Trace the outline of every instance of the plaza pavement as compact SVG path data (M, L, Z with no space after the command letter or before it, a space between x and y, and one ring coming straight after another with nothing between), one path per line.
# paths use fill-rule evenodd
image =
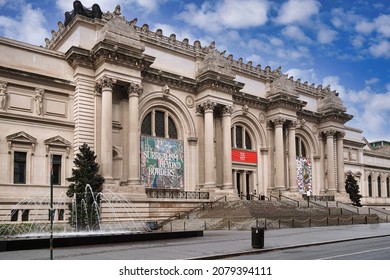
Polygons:
M216 230L208 231L204 231L204 237L187 238L153 241L88 246L84 246L63 248L54 248L53 255L53 259L62 260L158 260L189 259L217 259L226 256L234 256L242 254L292 247L308 246L316 244L321 244L341 241L346 240L368 238L390 235L390 223L382 223L378 224L370 224L339 226L304 228L290 228L265 231L264 244L264 249L252 249L251 231ZM0 260L50 260L50 253L49 249L40 249L38 250L24 250L18 251L0 252Z

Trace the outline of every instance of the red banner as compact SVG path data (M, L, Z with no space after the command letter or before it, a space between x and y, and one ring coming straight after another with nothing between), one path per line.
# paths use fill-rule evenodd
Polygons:
M257 164L257 153L255 152L250 151L238 150L233 149L232 152L232 161L239 162L249 163L253 164Z

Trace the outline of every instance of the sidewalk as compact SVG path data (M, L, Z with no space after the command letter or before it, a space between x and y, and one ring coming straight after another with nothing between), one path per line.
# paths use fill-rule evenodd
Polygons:
M221 258L224 256L234 256L239 254L293 247L306 246L316 244L335 242L343 240L358 239L390 235L390 224L382 223L378 224L358 225L323 227L301 228L293 228L273 230L265 230L264 249L253 249L251 245L251 231L235 231L231 230L213 231L204 231L204 236L193 238L164 240L90 246L62 248L54 249L54 259L65 260L161 260L184 259L212 259ZM50 256L49 249L43 249L39 250L31 250L4 252L0 252L0 260L49 260Z

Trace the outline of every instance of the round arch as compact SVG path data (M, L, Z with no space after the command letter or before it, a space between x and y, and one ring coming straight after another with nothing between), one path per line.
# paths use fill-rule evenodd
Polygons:
M312 157L316 155L319 155L319 151L318 142L316 138L315 139L315 134L311 132L310 128L306 126L302 126L301 128L296 130L296 137L301 137L309 151L306 153Z
M242 124L246 126L249 130L250 135L252 136L254 141L254 145L260 146L262 148L266 148L267 145L266 136L264 129L261 124L253 114L249 113L243 114L244 110L238 110L233 113L232 116L231 126L238 124Z
M164 109L168 111L177 128L178 132L178 138L184 140L185 135L192 137L196 137L196 127L193 119L190 113L183 102L174 95L169 95L169 97L164 97L162 90L156 92L151 92L144 97L140 102L139 107L140 113L139 120L139 127L141 127L144 118L153 108L160 109Z

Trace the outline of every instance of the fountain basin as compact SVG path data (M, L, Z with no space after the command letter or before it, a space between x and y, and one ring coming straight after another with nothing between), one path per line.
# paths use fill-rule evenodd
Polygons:
M53 248L67 247L88 245L109 244L117 243L136 242L160 240L183 238L199 237L203 237L203 231L185 231L165 232L160 232L120 233L117 234L113 233L90 234L66 236L54 236L53 241ZM0 239L0 252L21 250L44 249L50 249L50 237L45 236L43 237L38 237L12 238Z

